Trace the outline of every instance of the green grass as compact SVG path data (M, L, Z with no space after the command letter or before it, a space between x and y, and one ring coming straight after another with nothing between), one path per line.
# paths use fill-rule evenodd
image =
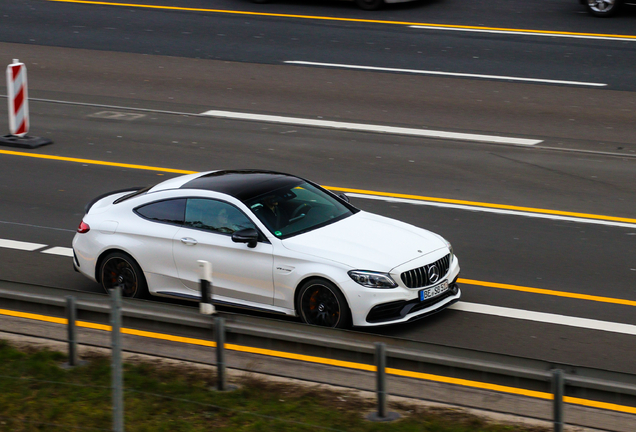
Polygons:
M194 432L198 431L243 432L289 432L334 430L351 432L537 432L545 429L492 424L458 410L424 408L417 406L390 406L402 414L401 420L390 423L373 423L365 420L364 415L374 410L373 402L360 399L350 393L338 393L309 386L273 383L252 378L247 375L238 383L238 389L230 392L216 392L214 376L193 367L167 365L163 363L124 363L124 379L125 431L130 432ZM67 356L55 351L19 350L0 340L0 431L73 431L112 430L110 375L110 358L97 356L89 358L86 365L70 369L62 368Z

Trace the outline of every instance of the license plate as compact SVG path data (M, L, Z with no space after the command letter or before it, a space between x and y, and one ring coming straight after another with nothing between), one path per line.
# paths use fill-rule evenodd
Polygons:
M439 295L445 292L449 289L449 285L447 281L445 281L440 284L436 286L430 288L424 289L419 291L419 297L420 301L424 301L430 299Z

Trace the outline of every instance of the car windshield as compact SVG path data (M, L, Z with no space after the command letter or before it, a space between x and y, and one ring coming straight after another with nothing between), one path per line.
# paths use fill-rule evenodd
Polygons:
M262 223L277 237L283 239L321 227L345 218L353 214L354 210L335 197L321 189L305 181L296 186L278 189L249 200L245 203Z

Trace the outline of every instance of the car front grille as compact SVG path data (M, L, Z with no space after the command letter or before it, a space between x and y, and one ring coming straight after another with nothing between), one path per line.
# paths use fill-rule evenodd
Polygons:
M441 281L447 275L449 268L451 255L449 254L435 262L421 267L406 271L401 274L401 278L404 284L409 288L421 288ZM436 280L432 281L429 278L434 271L430 270L435 266L438 271L438 276Z
M376 305L371 310L365 320L370 323L378 323L392 321L403 318L408 315L429 307L444 300L449 297L456 295L458 292L458 287L456 283L452 283L449 290L434 298L423 301L416 299L408 301L398 301Z

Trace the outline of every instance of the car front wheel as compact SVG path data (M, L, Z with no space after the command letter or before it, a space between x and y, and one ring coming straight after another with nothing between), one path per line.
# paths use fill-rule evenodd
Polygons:
M617 11L620 5L620 0L587 0L587 7L589 12L594 15L600 17L609 17L614 15Z
M346 300L338 288L332 283L326 280L318 279L314 279L304 283L300 289L298 299L298 305L300 314L303 321L308 324L327 327L338 328L348 327L350 322L350 312Z
M126 254L119 252L113 252L105 257L100 267L100 280L103 288L107 291L121 285L123 297L141 298L146 297L148 292L146 280L140 267L133 258Z

